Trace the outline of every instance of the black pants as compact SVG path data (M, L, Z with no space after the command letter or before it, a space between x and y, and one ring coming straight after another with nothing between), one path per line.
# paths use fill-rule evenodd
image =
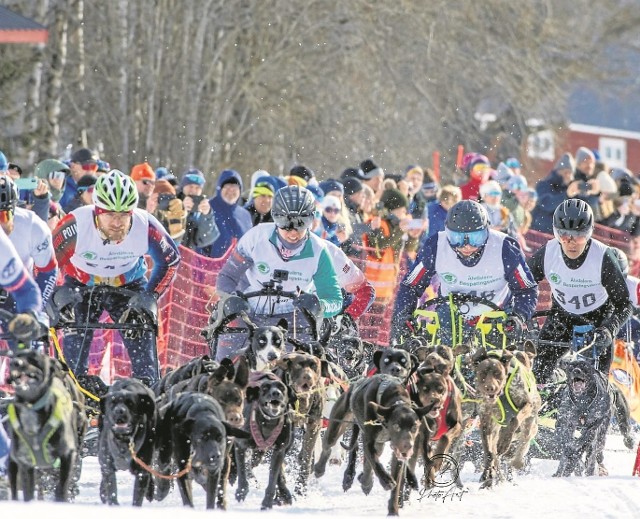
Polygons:
M97 323L102 312L106 311L114 322L118 321L128 306L128 297L118 293L117 289L109 293L101 293L99 300L97 296L89 289L84 293L82 301L75 306L75 324L79 327L64 334L63 348L65 357L69 366L76 375L87 375L89 355L94 331L90 329L82 329L82 325L88 323ZM131 362L133 377L152 383L158 380L159 374L155 333L146 330L140 337L134 339L121 337L125 346ZM142 292L145 280L128 284L122 287L135 292ZM73 287L86 287L73 279L67 277L63 285Z
M571 344L573 339L574 327L586 324L584 319L567 313L553 313L547 317L539 336L540 340L556 342L565 344L556 346L546 344L538 345L537 355L534 361L533 370L538 383L545 383L550 382L558 360L569 350L566 344ZM607 376L612 362L612 343L598 357L598 370ZM593 349L588 349L580 354L588 358L593 358L594 354Z

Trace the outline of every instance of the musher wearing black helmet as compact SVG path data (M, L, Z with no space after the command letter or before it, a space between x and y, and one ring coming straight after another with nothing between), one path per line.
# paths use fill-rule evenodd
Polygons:
M413 265L401 284L397 296L392 324L392 339L400 344L412 334L412 316L420 297L432 282L439 282L439 295L444 296L451 294L471 294L488 300L504 309L512 320L517 321L516 327L521 328L523 321L529 319L537 304L537 287L526 264L523 253L517 242L503 233L490 229L486 210L476 201L462 200L449 209L444 230L428 238L420 249ZM466 338L458 336L453 344L450 308L437 308L440 321L440 341L453 347ZM479 304L465 315L466 332L471 333L472 321L488 308Z
M594 346L598 354L598 370L607 375L611 362L612 339L631 315L632 307L625 278L616 251L592 237L594 222L592 210L583 200L568 199L557 207L553 216L553 229L555 237L534 253L527 263L537 283L546 278L550 285L552 294L552 314L545 320L539 339L571 343L574 326L590 322L595 327ZM565 352L564 348L540 345L534 366L537 382L544 382L551 380L554 368L559 357Z

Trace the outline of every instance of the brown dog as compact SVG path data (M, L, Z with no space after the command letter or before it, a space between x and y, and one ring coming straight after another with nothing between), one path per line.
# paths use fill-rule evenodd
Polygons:
M293 389L298 399L293 416L294 427L304 429L302 447L298 456L299 473L295 488L296 494L305 495L307 488L308 478L312 468L313 452L322 424L322 413L325 402L324 377L328 376L326 362L321 361L318 357L305 353L290 353L278 360L274 371L287 385Z
M483 472L480 480L482 489L490 487L504 478L500 470L500 463L503 458L512 468L519 469L523 468L530 443L537 433L537 420L541 401L531 369L517 359L509 350L488 352L482 347L473 356L476 378L476 389L481 400L480 410L481 433L484 452L484 461ZM527 341L524 346L524 353L531 359L535 358L535 347L531 341Z
M428 488L432 487L437 473L441 468L443 460L453 442L462 434L463 426L461 404L461 395L450 374L453 369L454 362L453 351L449 346L432 346L430 351L424 358L410 382L410 394L423 394L421 402L434 404L434 408L427 416L420 429L420 439L418 443L424 459L425 473L424 485ZM410 463L410 467L414 470L417 459L418 449Z

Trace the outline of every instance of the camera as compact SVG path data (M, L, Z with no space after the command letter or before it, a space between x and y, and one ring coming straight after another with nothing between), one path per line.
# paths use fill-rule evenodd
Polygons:
M285 270L279 269L274 269L273 276L273 280L277 282L287 281L288 279L289 272Z
M162 193L158 195L158 210L165 211L169 211L170 201L176 198L176 196L171 194L166 193Z
M193 202L193 206L190 212L199 212L198 205L199 207L200 202L204 199L204 195L190 195L190 199L191 198Z

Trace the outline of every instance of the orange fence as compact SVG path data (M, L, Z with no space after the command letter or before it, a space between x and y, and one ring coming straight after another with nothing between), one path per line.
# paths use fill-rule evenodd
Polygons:
M209 316L208 305L213 294L218 273L230 253L224 257L215 259L201 256L186 248L180 247L182 258L175 280L159 302L159 329L158 346L159 360L163 371L180 365L194 357L208 352L208 346L199 333L207 324ZM130 376L130 365L126 351L117 332L107 330L95 333L90 355L90 373L100 374L106 382L110 382L116 377ZM383 302L376 301L371 308L359 321L362 338L378 345L389 345L391 322L394 299ZM637 274L640 269L640 262L637 257L639 248L634 240L628 234L598 225L593 235L602 241L621 248L629 255L632 273ZM531 230L526 236L529 255L547 242L552 236ZM549 286L544 282L540 285L539 310L550 305ZM359 256L352 258L360 268L364 270L367 249L361 248ZM404 268L400 268L398 280L404 275ZM105 314L102 321L108 320Z

